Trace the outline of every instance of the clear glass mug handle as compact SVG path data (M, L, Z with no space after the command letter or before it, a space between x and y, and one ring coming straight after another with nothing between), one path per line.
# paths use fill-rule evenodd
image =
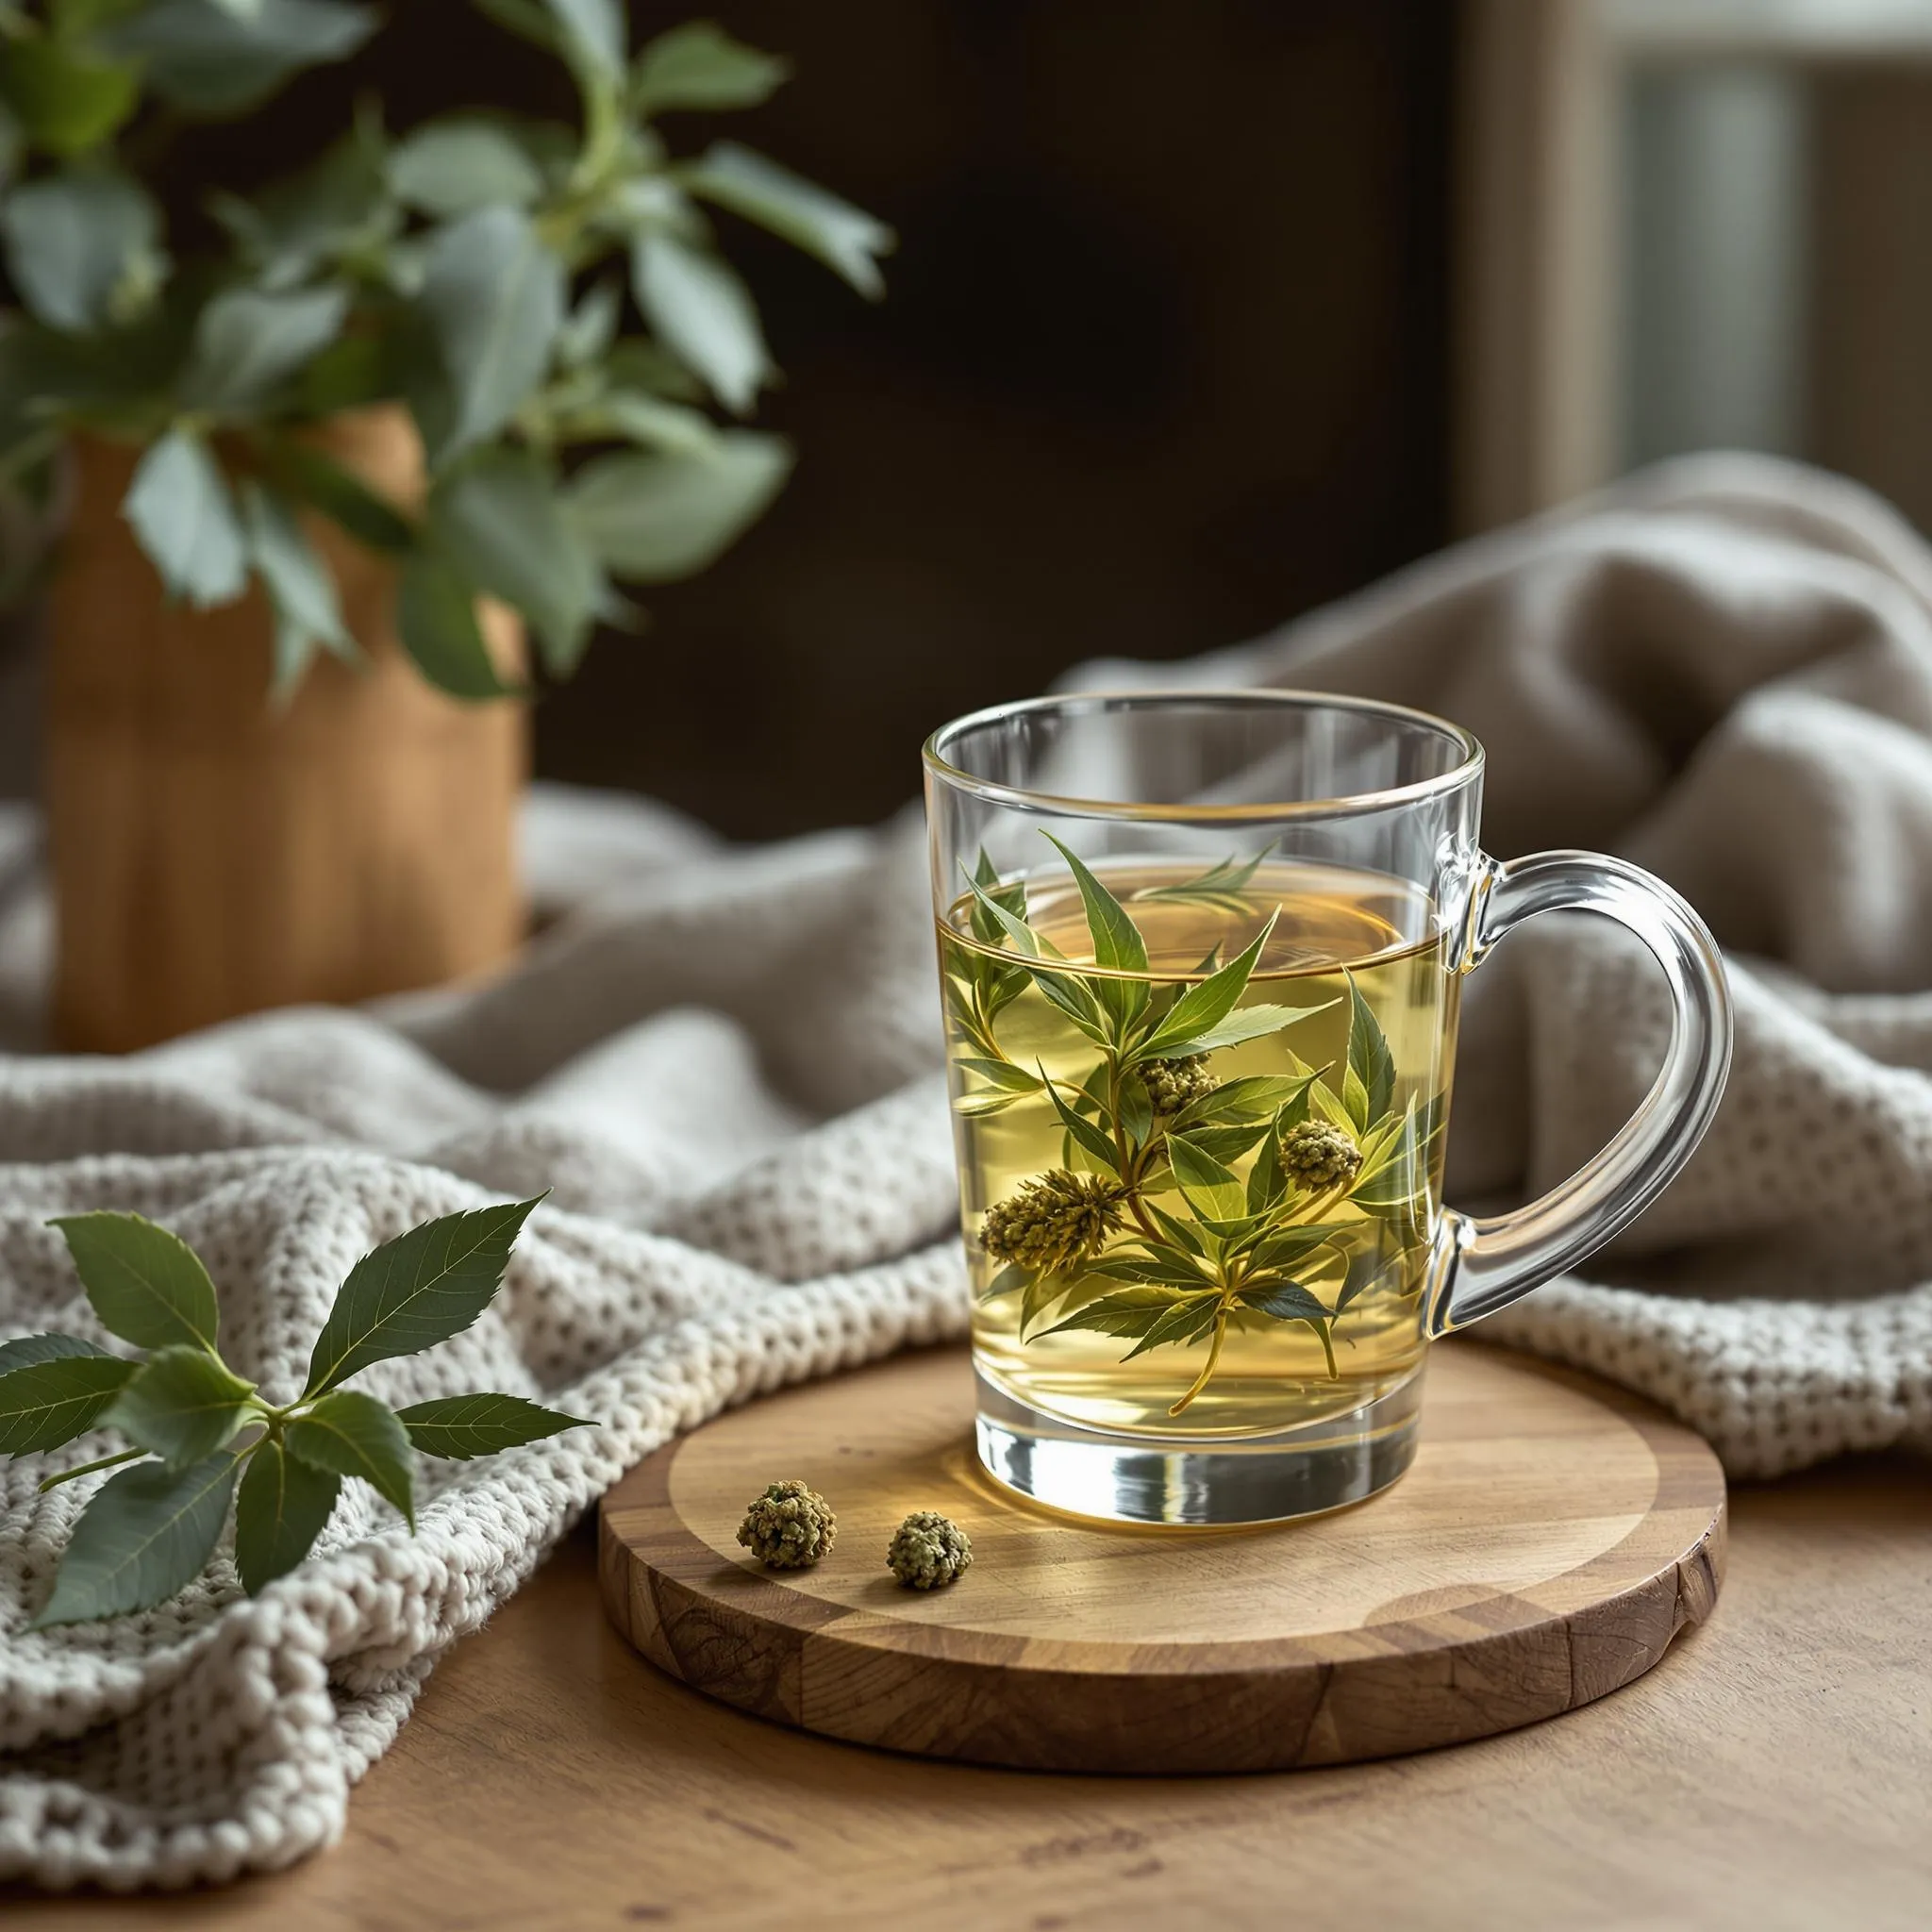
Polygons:
M1472 1217L1445 1208L1434 1248L1424 1321L1425 1333L1436 1338L1480 1320L1568 1269L1611 1239L1647 1207L1683 1167L1708 1126L1724 1089L1733 1043L1730 1000L1722 957L1707 928L1681 896L1646 872L1606 855L1558 851L1489 866L1477 884L1468 966L1477 965L1501 936L1527 918L1552 910L1589 910L1614 917L1642 940L1665 971L1674 1012L1665 1065L1638 1110L1605 1148L1567 1181L1519 1210L1494 1217Z

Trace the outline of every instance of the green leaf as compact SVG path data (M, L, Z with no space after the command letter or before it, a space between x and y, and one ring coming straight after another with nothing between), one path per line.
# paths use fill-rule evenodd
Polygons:
M1274 1116L1282 1107L1298 1097L1318 1075L1313 1072L1298 1077L1269 1075L1242 1076L1220 1085L1192 1102L1174 1117L1174 1124L1186 1129L1195 1124L1253 1121Z
M338 335L349 307L348 291L337 286L274 293L252 288L231 288L214 296L199 313L179 392L184 407L201 413L233 413L257 408Z
M1272 844L1245 862L1229 857L1195 877L1168 886L1144 888L1132 894L1135 903L1145 901L1202 905L1241 917L1254 910L1244 890L1268 853L1274 849Z
M47 1357L36 1362L21 1363L17 1357L0 1377L0 1453L15 1456L56 1448L94 1427L136 1369L136 1365L101 1351ZM28 1338L34 1341L71 1338Z
M708 568L763 511L788 477L792 458L782 439L735 430L720 438L711 453L613 454L592 458L572 478L563 499L570 524L598 560L617 577L658 583L687 577Z
M524 208L538 200L544 189L543 175L513 130L499 120L477 115L458 115L437 119L416 129L391 151L388 177L395 194L405 203L437 219L460 216L494 204Z
M245 17L213 0L157 0L108 31L104 42L114 54L142 58L145 83L171 105L192 114L219 117L242 112L260 103L303 67L345 58L365 42L378 23L373 8L327 0L260 0Z
M1050 832L1041 832L1066 860L1079 889L1097 967L1111 973L1146 974L1149 958L1141 935L1118 900L1075 854ZM1146 1008L1150 991L1144 979L1099 979L1091 986L1093 995L1123 1028Z
M412 1443L420 1451L444 1459L466 1460L550 1437L578 1426L598 1426L593 1422L555 1411L509 1394L484 1392L429 1401L397 1411Z
M1156 1204L1150 1201L1144 1205L1172 1245L1184 1253L1206 1258L1207 1250L1199 1230L1167 1213Z
M1154 1286L1120 1290L1085 1305L1041 1334L1048 1335L1073 1330L1090 1330L1123 1337L1142 1337L1183 1299L1173 1291Z
M1040 1070L1040 1079L1067 1133L1101 1173L1119 1179L1118 1153L1112 1143L1099 1128L1073 1110L1060 1097L1042 1066Z
M1140 1075L1130 1071L1123 1074L1120 1077L1118 1117L1120 1124L1135 1145L1144 1144L1153 1134L1155 1118L1151 1099Z
M332 1471L320 1470L288 1454L281 1443L267 1439L254 1451L242 1482L236 1507L235 1561L244 1587L252 1596L302 1562L327 1524L340 1492L341 1476Z
M562 262L544 246L525 214L501 206L481 208L437 231L425 258L423 281L413 307L436 350L438 380L412 400L433 464L441 464L463 449L494 435L541 382L564 311L565 279Z
M1130 1282L1175 1287L1191 1291L1215 1286L1199 1266L1191 1264L1184 1251L1167 1249L1141 1254L1130 1250L1114 1252L1087 1263L1090 1273Z
M412 1228L358 1260L346 1279L313 1350L305 1397L322 1394L375 1361L419 1352L468 1328L496 1293L517 1235L542 1195L518 1203L500 1204L439 1218Z
M1306 1224L1275 1229L1257 1242L1249 1253L1253 1266L1275 1272L1291 1268L1323 1246L1337 1242L1357 1230L1357 1224L1354 1226L1339 1224Z
M522 449L497 445L475 452L439 479L429 499L428 523L432 537L474 586L516 607L537 629L550 671L560 676L575 669L588 641L600 581L596 562L562 508L555 480L534 455Z
M616 437L650 449L717 460L727 444L714 425L700 411L653 395L614 389L602 393L594 401L568 411L564 419L571 436Z
M131 67L99 60L85 46L61 36L9 40L0 50L0 94L18 121L22 134L32 148L68 159L103 142L131 117L139 99L139 76Z
M83 1357L108 1357L109 1352L86 1340L60 1333L43 1333L21 1337L0 1343L0 1376L16 1369L47 1361Z
M415 545L415 533L410 524L396 508L311 444L293 439L283 439L272 447L272 464L277 483L325 515L354 538L371 547L391 554L408 553Z
M1122 1360L1129 1360L1156 1347L1173 1344L1186 1344L1207 1334L1223 1313L1222 1296L1218 1291L1211 1291L1175 1304L1142 1333L1136 1345Z
M863 296L876 301L886 287L876 258L892 251L897 238L888 225L746 147L728 142L713 144L695 166L680 170L680 180L693 192L756 223L824 262Z
M1231 1222L1246 1212L1245 1187L1238 1176L1191 1136L1170 1131L1164 1141L1176 1183L1196 1213L1208 1220Z
M240 596L246 586L246 551L243 532L225 477L208 446L197 437L177 428L161 437L141 458L123 506L123 513L170 594L200 609L225 604Z
M968 1056L956 1058L956 1065L1016 1096L1030 1094L1040 1091L1042 1084L1039 1077L1009 1062Z
M161 1457L171 1468L179 1469L203 1460L227 1442L252 1413L247 1399L256 1386L232 1374L219 1358L197 1347L176 1344L155 1351L127 1382L105 1418L106 1425L119 1429L131 1442Z
M375 249L392 237L402 219L390 195L379 129L360 124L308 168L266 189L252 202L224 193L211 198L210 210L235 239L244 258L254 263L263 287L286 289L318 267L346 255Z
M559 33L542 0L475 0L478 9L499 25L538 45L555 53L559 47Z
M162 276L159 209L145 190L125 175L100 169L80 169L41 177L15 189L0 208L0 232L9 275L30 313L52 327L68 332L91 332L133 316L146 306Z
M1279 1161L1278 1123L1271 1122L1269 1132L1261 1143L1245 1183L1245 1205L1249 1214L1259 1214L1282 1201L1289 1191L1289 1182Z
M267 590L275 616L273 691L285 699L298 683L319 645L350 661L357 658L357 646L344 626L332 575L305 535L291 507L252 479L244 480L240 493L250 560Z
M739 42L708 20L682 25L656 38L641 50L633 68L629 92L632 108L646 116L677 109L711 110L743 108L759 105L790 75L789 62Z
M1200 1124L1185 1130L1191 1144L1225 1166L1251 1152L1263 1138L1273 1134L1273 1121L1269 1120L1219 1125Z
M622 73L625 58L626 29L621 0L544 0L544 5L558 25L564 44L578 55L595 73L614 75Z
M217 1339L219 1315L215 1288L195 1253L174 1233L133 1213L97 1211L54 1219L49 1224L60 1228L94 1313L108 1331L139 1346L153 1349L181 1344L213 1352Z
M1238 1004L1265 946L1272 935L1277 915L1272 917L1249 946L1224 968L1182 993L1138 1053L1141 1059L1177 1056L1201 1050L1189 1043L1223 1022Z
M658 341L700 376L724 406L740 415L747 412L774 372L751 295L741 278L725 263L673 235L641 228L632 246L632 282L637 300Z
M470 701L483 701L515 694L518 688L505 683L498 675L476 617L472 585L441 558L420 553L407 559L398 581L396 608L398 631L405 648L427 680L451 695Z
M237 1476L239 1458L224 1451L182 1472L154 1462L138 1464L110 1478L87 1504L63 1552L51 1599L28 1627L39 1628L102 1618L150 1607L167 1600L199 1574L219 1540Z
M621 316L622 295L616 283L607 278L594 283L576 304L559 328L555 341L558 360L565 369L576 369L602 359L612 343Z
M315 1470L364 1479L403 1514L413 1533L413 1454L408 1434L395 1413L376 1399L358 1391L336 1389L287 1424L283 1442L288 1453Z
M1393 1058L1381 1027L1352 973L1346 975L1351 1014L1348 1045L1348 1070L1358 1081L1365 1093L1366 1115L1359 1124L1366 1128L1382 1121L1391 1111L1396 1074Z
M1238 1297L1243 1307L1275 1320L1324 1323L1330 1318L1331 1310L1307 1290L1293 1282L1284 1282L1244 1291Z
M1257 1004L1238 1009L1221 1021L1183 1041L1166 1045L1161 1055L1152 1055L1143 1046L1138 1058L1176 1057L1186 1054L1212 1052L1275 1033L1326 1011L1337 1003L1332 1000L1318 1006L1292 1008L1270 1004ZM1165 1036L1167 1022L1162 1023L1161 1035Z

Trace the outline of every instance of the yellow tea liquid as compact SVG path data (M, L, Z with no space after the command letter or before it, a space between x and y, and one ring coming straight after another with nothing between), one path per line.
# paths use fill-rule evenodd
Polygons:
M1174 1440L1269 1435L1357 1408L1410 1374L1421 1354L1419 1296L1437 1215L1458 982L1426 896L1389 877L1288 862L1238 867L1102 866L1092 880L1127 918L1145 953L1145 969L1103 965L1079 881L1064 873L1002 885L987 868L940 924L950 1068L979 1368L1021 1403L1087 1427ZM1134 1043L1188 1047L1187 1025L1159 1040L1160 1018L1260 941L1244 984L1201 1051L1137 1060Z

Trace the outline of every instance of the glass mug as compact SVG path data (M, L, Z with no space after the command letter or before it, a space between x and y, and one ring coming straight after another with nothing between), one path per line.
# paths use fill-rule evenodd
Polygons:
M1413 1458L1428 1341L1501 1307L1580 1260L1624 1227L1674 1177L1707 1128L1727 1074L1732 1027L1724 968L1712 937L1685 901L1654 877L1611 857L1556 851L1500 864L1478 847L1483 749L1460 727L1391 704L1282 691L1066 695L983 710L938 730L924 754L951 1095L973 1292L978 1455L991 1475L1020 1494L1079 1515L1141 1524L1214 1525L1290 1519L1358 1501L1395 1481ZM1669 1056L1643 1105L1608 1145L1568 1182L1517 1212L1477 1219L1442 1207L1441 1178L1461 977L1524 917L1554 909L1605 912L1636 932L1664 968L1674 1010Z

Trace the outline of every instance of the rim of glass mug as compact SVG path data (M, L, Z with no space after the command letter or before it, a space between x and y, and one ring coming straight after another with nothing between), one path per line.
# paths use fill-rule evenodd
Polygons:
M1407 805L1455 791L1481 776L1486 761L1483 746L1471 731L1433 713L1390 701L1283 687L1173 688L1130 691L1082 691L996 704L950 721L934 731L921 748L924 765L945 783L990 803L1050 811L1058 816L1151 823L1241 824L1342 816ZM979 777L949 759L947 750L974 732L1029 713L1126 710L1177 707L1182 705L1292 710L1324 709L1380 717L1437 733L1458 751L1458 760L1445 772L1396 786L1324 798L1217 805L1176 805L1090 799L1030 790Z

